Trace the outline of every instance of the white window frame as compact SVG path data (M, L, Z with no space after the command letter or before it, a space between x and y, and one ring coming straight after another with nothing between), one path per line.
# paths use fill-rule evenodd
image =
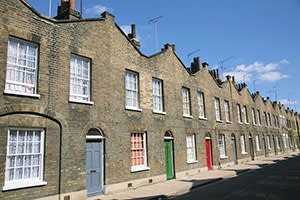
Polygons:
M126 70L125 77L125 88L126 92L125 101L125 108L131 110L141 111L141 109L139 107L139 77L138 73L128 70Z
M216 97L214 99L215 113L216 121L221 121L222 117L221 119L221 112L220 99Z
M205 103L204 93L199 91L197 93L198 102L199 110L199 118L202 119L206 119L206 116Z
M241 135L240 137L241 149L241 154L247 154L246 147L245 135Z
M24 96L41 97L37 94L38 64L38 51L39 47L37 44L19 39L13 38L9 38L8 43L7 60L6 77L4 93L9 94L23 95ZM23 51L26 51L22 55L22 47L24 48Z
M265 122L265 126L268 127L269 126L268 119L267 112L264 112Z
M271 144L270 142L271 138L270 140L270 135L267 135L267 145L268 149L271 149Z
M243 117L245 125L246 124L250 123L249 122L248 117L247 107L244 105L242 108Z
M193 163L197 162L196 149L196 145L195 134L191 135L186 136L186 140L187 154L187 163Z
M275 138L276 148L279 149L280 149L279 140L278 136L276 134Z
M7 146L7 150L5 170L5 180L3 188L4 191L8 190L45 185L48 183L43 180L44 168L44 129L37 129L31 128L27 129L21 128L10 128L8 131ZM22 176L25 176L25 170L30 168L30 173L29 178L23 178ZM21 179L16 179L17 169L21 170ZM38 168L39 170L36 178L33 174L33 168ZM13 176L14 176L13 180L9 180L10 176L9 174L9 170L13 170ZM20 132L24 132L24 140L20 142ZM40 140L36 141L34 140L37 133L41 134L40 135ZM29 137L28 136L29 132L32 132L33 138L32 136L32 141L28 141ZM38 145L39 152L33 152L35 146L34 144ZM18 157L21 157L22 162L18 167ZM13 133L16 134L16 140L11 139ZM26 165L26 156L30 161L30 163ZM39 163L34 165L34 161ZM37 157L38 160L33 159ZM10 159L11 158L14 160L10 161ZM10 151L15 151L14 153ZM15 147L15 150L12 149Z
M259 136L260 135L255 135L256 144L257 150L257 151L261 151L260 143Z
M90 59L81 56L75 55L71 55L70 62L70 90L69 101L72 102L84 103L93 104L93 102L91 102L91 70L90 63L91 63Z
M272 127L272 124L271 117L270 113L267 113L268 117L269 126Z
M225 114L226 122L231 122L230 109L229 101L225 100L224 101L224 108Z
M182 96L183 112L183 116L185 117L192 118L191 113L191 107L190 96L190 92L189 88L184 87L183 86L181 90Z
M241 110L240 104L237 104L237 115L238 123L242 124Z
M133 172L147 170L149 169L147 161L147 140L146 133L144 132L133 132L130 134L131 150L131 172ZM137 152L141 151L142 149L142 155L136 156L137 157L142 156L143 158L143 164L135 165L133 165L133 163L132 159L134 158L133 155L133 151ZM142 135L142 146L136 146L133 144L136 140L133 139L133 135L135 135L135 139L138 135L138 137ZM137 141L139 141L138 139Z
M164 107L163 90L163 81L159 79L153 78L152 81L152 86L153 104L153 111L154 113L167 114L164 111Z
M252 121L255 126L257 124L256 117L256 113L254 108L252 108L251 111L252 117Z
M259 108L257 111L257 123L260 127L261 125L261 116Z
M223 134L219 134L218 140L219 146L220 159L228 158L226 154L226 148L225 135Z

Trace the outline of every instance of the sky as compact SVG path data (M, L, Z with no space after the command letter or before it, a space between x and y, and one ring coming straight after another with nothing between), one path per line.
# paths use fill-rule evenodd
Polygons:
M245 82L251 93L259 91L264 98L270 97L272 101L279 101L287 107L299 113L300 107L300 0L180 0L82 0L83 18L100 18L102 12L107 11L115 16L115 20L125 33L130 33L130 24L136 24L138 38L141 44L141 52L146 55L151 55L156 53L167 43L176 45L176 54L188 68L194 57L200 57L201 62L209 63L210 69L219 68L223 78L229 74L235 76L236 82ZM26 0L31 6L44 15L49 16L49 9L51 1L51 17L56 16L57 7L62 0ZM76 0L76 9L80 11L80 0Z

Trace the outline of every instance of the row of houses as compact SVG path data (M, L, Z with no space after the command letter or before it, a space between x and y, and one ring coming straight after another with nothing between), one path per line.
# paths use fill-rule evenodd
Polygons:
M299 144L299 114L268 98L263 98L258 92L251 94L245 84L237 84L232 76L227 76L225 80L221 80L219 70L210 70L208 63L201 63L199 58L195 58L190 68L186 68L176 54L175 45L166 44L161 51L151 56L144 55L139 51L140 44L135 35L135 25L132 26L132 33L125 35L114 20L114 16L106 12L99 18L91 19L82 19L76 10L74 0L62 0L57 17L53 19L41 15L24 0L0 1L0 176L0 199L85 199L90 196L122 190L197 173L206 173L206 171L296 149Z

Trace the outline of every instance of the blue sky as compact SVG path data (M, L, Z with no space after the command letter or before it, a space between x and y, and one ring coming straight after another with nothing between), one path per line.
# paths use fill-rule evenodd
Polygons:
M279 101L299 113L300 109L300 94L299 89L300 79L300 0L205 0L151 0L147 1L137 0L83 0L83 18L98 18L103 11L107 11L113 14L117 24L126 32L130 31L130 24L136 24L138 37L141 43L141 51L146 55L154 54L157 49L161 49L165 43L176 44L176 53L186 66L190 66L193 57L200 56L201 62L208 62L211 68L220 68L222 75L230 74L235 76L237 81L246 82L251 93L260 90L261 95ZM49 0L27 0L36 10L45 15L49 15ZM56 10L61 0L52 0L52 17L56 15ZM156 24L149 24L149 20L160 17ZM77 11L79 9L80 0L76 0ZM155 25L157 29L157 37L155 37Z

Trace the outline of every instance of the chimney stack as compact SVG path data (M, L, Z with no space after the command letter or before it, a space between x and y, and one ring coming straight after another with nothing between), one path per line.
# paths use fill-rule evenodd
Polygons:
M136 37L136 26L137 25L133 24L131 26L131 33L128 34L128 36L130 40L134 45L136 47L139 49L140 49L140 43L138 39Z
M82 18L81 14L77 11L76 12L75 4L75 0L61 0L61 4L62 5L58 6L57 15L55 18L56 19L72 20L76 19L80 19Z
M200 58L199 57L195 57L193 60L193 63L191 63L191 71L193 74L199 71L200 69Z

